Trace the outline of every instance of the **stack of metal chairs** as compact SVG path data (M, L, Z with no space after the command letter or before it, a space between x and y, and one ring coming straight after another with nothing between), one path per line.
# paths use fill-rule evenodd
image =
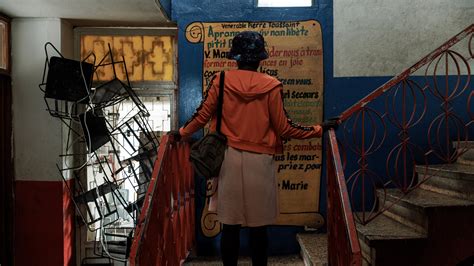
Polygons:
M149 112L131 87L124 58L116 62L109 44L109 52L99 60L91 53L81 61L64 58L58 50L50 43L45 43L46 57L42 81L39 87L44 93L44 99L48 113L62 122L63 148L57 168L69 191L77 211L88 230L95 233L95 255L123 261L127 259L134 230L152 172L158 146L158 137L152 130L148 122ZM106 68L112 68L114 76L111 80L99 82L98 74ZM120 80L116 74L116 68L122 68L125 72L126 80ZM125 116L117 111L126 102L128 112Z

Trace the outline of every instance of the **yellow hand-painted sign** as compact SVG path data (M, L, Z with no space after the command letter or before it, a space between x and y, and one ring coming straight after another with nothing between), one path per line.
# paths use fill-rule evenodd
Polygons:
M321 122L323 109L323 50L321 26L316 20L307 21L269 22L218 22L212 23L196 22L189 25L186 30L187 41L194 43L203 43L203 91L207 86L213 75L221 70L236 69L236 61L226 59L226 55L230 50L232 38L240 32L250 30L260 32L265 38L269 58L261 62L259 71L278 78L283 84L285 107L293 121L305 125L313 125ZM306 225L314 227L319 227L323 225L323 218L319 213L321 166L321 139L291 140L285 142L283 154L275 156L278 180L280 212L277 223L283 225ZM217 234L216 227L207 232L204 225L202 230L206 236L213 236ZM202 217L214 217L212 222L215 223L215 217L207 212L207 203Z

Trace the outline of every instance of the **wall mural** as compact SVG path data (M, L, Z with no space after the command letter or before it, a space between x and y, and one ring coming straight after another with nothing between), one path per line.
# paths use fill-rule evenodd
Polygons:
M278 78L283 83L285 107L290 117L296 122L306 125L321 123L323 116L323 51L321 25L315 20L306 21L250 22L217 22L213 23L195 22L188 25L186 31L186 38L189 43L203 43L203 93L213 76L218 71L238 68L235 61L226 59L226 55L230 49L232 38L240 32L250 30L260 32L264 37L270 58L262 62L259 71ZM278 225L305 225L313 227L321 227L325 221L319 211L322 146L321 139L291 140L284 143L284 150L283 154L275 156L278 181L280 212L277 222ZM201 228L205 236L210 237L216 236L220 231L220 224L215 220L216 214L208 211L210 199L215 190L212 182L208 182L206 188L206 201L201 218Z

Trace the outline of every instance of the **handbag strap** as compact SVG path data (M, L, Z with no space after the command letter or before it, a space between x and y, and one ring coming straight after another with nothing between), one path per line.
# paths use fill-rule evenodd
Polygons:
M218 101L217 112L217 121L216 130L219 134L220 132L222 115L223 98L224 94L224 86L225 72L223 71L220 72L219 91Z

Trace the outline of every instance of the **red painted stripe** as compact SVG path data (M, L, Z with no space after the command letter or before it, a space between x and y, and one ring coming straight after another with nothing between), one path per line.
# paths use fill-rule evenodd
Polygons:
M64 254L63 255L64 261L63 265L67 266L71 265L75 265L74 249L75 245L74 239L75 233L75 225L74 221L75 213L75 207L68 189L67 190L66 184L62 183L63 185L63 244L64 242L63 250ZM68 184L69 188L74 189L74 184L73 180L68 180Z
M0 264L5 265L13 265L13 177L12 148L11 144L12 134L12 112L11 105L12 99L11 80L9 76L0 73L0 157Z
M52 182L40 181L17 181L15 184L15 266L54 265L73 265L74 229L74 208L64 185L63 181Z

